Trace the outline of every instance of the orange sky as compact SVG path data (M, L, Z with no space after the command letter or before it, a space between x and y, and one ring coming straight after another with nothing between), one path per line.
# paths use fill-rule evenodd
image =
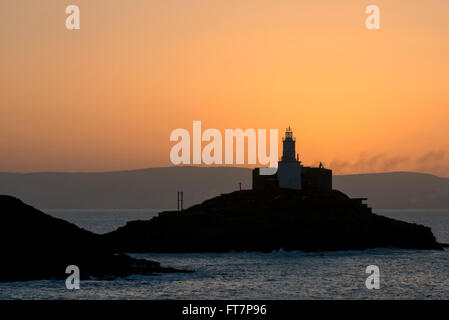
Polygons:
M193 120L201 120L204 128L278 128L281 135L286 126L292 126L297 140L297 150L306 166L322 161L337 173L346 173L413 170L449 177L449 0L391 0L387 1L337 0L306 1L294 0L158 0L89 0L51 1L1 0L0 8L0 171L98 171L170 165L170 132L177 128L191 129ZM368 31L365 27L365 6L377 3L381 9L381 31ZM81 30L69 31L65 28L65 6L75 4L81 8Z

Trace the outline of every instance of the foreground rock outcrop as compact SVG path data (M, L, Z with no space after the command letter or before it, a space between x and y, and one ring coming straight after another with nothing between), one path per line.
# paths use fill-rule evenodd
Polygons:
M392 247L414 249L441 249L430 229L424 226L404 222L372 214L370 209L358 201L351 199L339 191L315 192L283 189L275 191L255 191L251 190L239 191L213 198L181 212L163 212L159 216L147 221L134 221L102 237L116 250L126 252L217 252L240 251L258 251L267 252L281 249L311 251L354 250L381 247Z
M28 205L13 197L0 195L0 253L1 257L0 270L0 281L19 281L43 279L64 279L68 276L65 272L67 266L74 265L79 266L81 279L85 279L90 277L107 278L121 277L133 274L149 274L182 271L169 268L163 268L157 262L140 259L135 259L123 254L115 254L100 236L80 228L66 221L54 218Z

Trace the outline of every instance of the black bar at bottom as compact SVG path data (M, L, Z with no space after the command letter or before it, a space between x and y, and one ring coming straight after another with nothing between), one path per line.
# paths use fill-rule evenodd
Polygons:
M157 319L288 319L292 318L299 319L312 319L324 317L331 318L341 317L358 319L375 318L382 320L387 316L397 316L403 319L408 315L430 317L439 313L443 314L448 310L449 301L359 301L355 300L347 301L329 301L325 300L301 301L234 300L222 301L204 300L206 301L188 300L136 301L132 300L124 301L80 301L74 300L60 301L0 301L0 309L2 314L10 313L17 316L22 313L28 313L34 316L38 314L61 316L66 315L92 318L96 316L103 318L107 314L118 316L127 317L126 320L137 318L149 319L157 316Z

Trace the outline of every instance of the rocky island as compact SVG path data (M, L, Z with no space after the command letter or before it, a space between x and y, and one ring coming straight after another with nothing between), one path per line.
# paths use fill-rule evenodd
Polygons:
M0 273L0 281L21 281L47 279L65 279L69 276L65 272L67 266L74 265L79 267L81 279L94 278L111 279L117 277L122 277L132 274L143 274L147 275L170 272L185 272L187 271L161 267L158 262L132 258L124 254L118 254L106 244L101 236L80 228L66 221L54 218L24 203L15 197L0 195L0 212L1 216L0 233L1 256Z
M271 190L243 190L221 195L184 210L161 212L158 216L146 221L132 221L112 232L104 235L98 235L80 228L66 221L54 218L10 196L0 196L0 209L2 220L0 235L2 258L0 266L0 281L21 281L43 279L64 279L68 276L65 272L66 266L75 265L79 267L82 279L93 278L111 279L136 274L151 274L188 271L161 267L157 262L133 258L123 253L164 252L214 252L247 251L270 252L274 250L328 251L339 250L358 250L382 247L392 247L408 249L441 249L442 245L437 242L429 227L395 220L374 214L360 199L352 199L337 190L319 191L284 189Z
M133 221L113 232L103 235L103 239L118 252L211 252L252 251L269 252L280 249L310 251L357 250L384 247L392 247L408 249L441 249L430 229L424 226L392 219L374 214L360 199L352 199L341 192L334 190L316 192L306 190L277 189L273 190L244 190L221 195L182 211L161 212L159 216L147 221Z

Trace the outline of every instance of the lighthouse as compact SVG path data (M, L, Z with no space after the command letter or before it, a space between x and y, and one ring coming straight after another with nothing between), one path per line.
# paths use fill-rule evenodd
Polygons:
M281 161L278 162L278 170L277 175L279 183L279 188L302 189L302 166L298 155L296 155L296 150L295 146L296 142L295 138L293 137L293 133L290 127L288 127L285 132L285 136L283 139L283 152L282 156Z
M332 170L324 168L321 162L318 167L303 166L299 160L299 156L296 152L296 140L290 127L288 127L283 138L283 151L281 161L278 161L278 169L276 175L260 175L260 168L253 169L253 190L276 190L280 188L285 189L308 190L316 192L320 192L332 190Z

